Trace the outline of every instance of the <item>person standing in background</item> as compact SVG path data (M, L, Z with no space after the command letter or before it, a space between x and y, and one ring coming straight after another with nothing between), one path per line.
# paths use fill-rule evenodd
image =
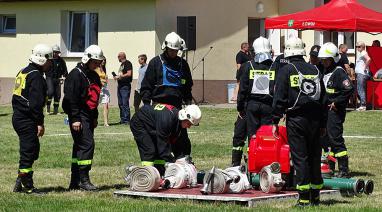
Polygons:
M147 68L147 56L144 54L142 54L138 56L138 62L140 66L138 73L139 74L137 82L137 86L135 90L134 97L134 107L136 113L139 109L140 104L142 99L142 97L140 93L141 83L145 75Z
M50 107L53 97L54 99L54 104L53 102L54 109L53 114L57 114L61 97L61 85L68 74L67 67L65 62L60 56L60 49L58 45L55 45L52 47L53 51L53 57L52 61L53 63L51 68L49 71L45 73L46 77L47 87L48 91L47 92L48 97L47 104L47 113L51 113Z
M117 79L118 85L118 103L120 110L120 124L130 124L130 109L129 102L131 89L131 85L133 74L133 70L132 63L128 60L126 59L126 55L123 51L118 54L118 59L121 64L120 66L118 75L113 76L116 81Z
M357 57L355 70L357 82L357 90L360 100L360 107L357 108L357 111L365 111L366 109L366 82L369 78L369 67L371 60L367 52L366 51L366 46L364 42L360 41L358 41L356 45L357 51L358 52Z
M100 67L99 67L95 70L99 76L101 81L102 86L100 96L100 102L103 106L103 112L104 126L109 126L108 122L108 118L109 108L108 108L110 101L110 93L108 87L108 77L106 71L106 57L102 62Z

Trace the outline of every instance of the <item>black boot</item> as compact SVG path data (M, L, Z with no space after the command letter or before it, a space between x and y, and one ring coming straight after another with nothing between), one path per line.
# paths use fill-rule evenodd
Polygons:
M79 187L80 181L79 168L77 164L78 163L72 163L71 170L71 179L69 187L69 190L76 190L80 189L80 185Z
M58 109L59 105L55 104L54 105L54 110L53 114L55 115L58 114Z
M312 206L318 206L320 203L320 190L316 189L311 189L310 192L310 201Z
M297 202L296 207L303 207L310 206L310 191L308 190L304 191L298 191L299 197L299 198Z
M14 192L22 192L22 186L21 177L18 176L16 180L15 185L13 191Z
M349 156L341 156L343 157L339 157L337 158L338 164L339 172L337 176L339 178L350 178L349 172L348 157Z
M49 115L50 111L50 102L48 102L47 107L47 112Z
M30 194L42 194L42 192L38 190L38 189L34 187L33 178L33 171L26 173L20 173L19 176L21 179L22 186L24 187L25 191L25 193Z
M239 150L232 150L232 167L236 166L240 166L241 164L241 162L243 151Z
M80 183L79 185L80 189L87 191L95 191L99 189L91 183L89 176L89 170L81 170L80 168L79 172L80 176Z

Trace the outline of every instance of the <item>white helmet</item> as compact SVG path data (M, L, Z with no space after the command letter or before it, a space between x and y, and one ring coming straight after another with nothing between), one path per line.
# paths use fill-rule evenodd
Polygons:
M104 57L102 49L98 46L96 45L92 45L85 49L84 56L82 58L82 63L86 64L90 59L99 60L104 60Z
M61 52L60 49L60 47L56 44L57 45L53 45L52 50L53 48L53 52Z
M300 38L293 37L289 39L288 39L285 44L284 55L284 57L299 56L297 55L304 56L306 55L305 47L305 45L303 42Z
M192 104L194 105L189 105L185 107L186 108L180 110L178 114L178 119L181 120L188 120L194 125L199 125L201 118L201 112L200 108L196 105Z
M53 51L51 47L45 44L37 44L33 49L29 60L34 63L38 65L42 66L45 64L48 59L52 59L53 57Z
M166 36L165 40L162 45L162 50L165 50L163 49L168 48L176 50L181 50L184 44L182 43L185 43L183 39L176 33L175 32L171 32Z
M262 53L270 53L271 51L271 45L269 40L261 36L260 37L256 39L253 43L253 47L255 52L255 54Z
M319 51L318 56L320 58L333 58L334 62L336 63L338 62L340 58L338 53L338 49L335 44L331 43L332 42L328 42L324 44L323 44Z

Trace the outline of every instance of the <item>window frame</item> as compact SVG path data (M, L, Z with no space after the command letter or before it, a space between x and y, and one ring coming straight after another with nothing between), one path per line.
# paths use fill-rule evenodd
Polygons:
M67 28L66 37L66 43L68 44L66 47L66 57L82 57L84 52L75 52L71 51L72 40L73 24L74 19L73 16L75 14L85 14L85 46L84 51L89 45L90 47L90 19L92 14L97 14L97 25L99 25L99 15L98 11L68 11L67 20L67 25L66 30ZM97 45L98 43L98 38L97 40ZM99 30L96 32L99 33Z
M16 23L16 15L14 14L2 14L4 15L0 15L1 26L0 33L1 34L16 34L16 28L17 30ZM9 17L10 18L14 18L15 20L15 25L14 29L6 29Z

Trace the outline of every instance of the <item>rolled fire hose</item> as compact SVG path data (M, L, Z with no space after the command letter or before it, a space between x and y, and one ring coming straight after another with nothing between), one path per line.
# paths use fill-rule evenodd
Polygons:
M141 167L135 166L127 166L126 168L126 172L127 176L125 177L126 183L130 186L129 189L133 191L145 192L150 191L154 191L158 190L161 185L161 179L160 174L156 168L152 166L145 166Z
M190 187L196 187L197 185L197 172L195 166L191 164L184 160L179 160L174 163L169 163L166 165L166 169L164 178L170 181L170 183L169 187L172 188L184 188L189 186Z
M276 162L273 163L267 166L263 167L259 173L260 179L260 187L263 192L268 193L279 193L284 185L285 183L282 179L280 171L280 164Z
M237 167L232 167L225 169L225 173L226 172L234 178L234 176L238 176L240 178L236 184L234 181L230 183L228 192L231 193L242 193L251 188L251 186L250 184L247 176L245 170L243 171L242 167L240 166L235 166Z
M215 169L214 172L212 179L207 188L207 192L209 193L220 194L227 193L229 189L231 181L235 181L235 182L239 181L239 177L235 176L232 176L228 173L223 170L219 169ZM206 174L204 177L204 179L203 181L205 185L207 182L208 175Z

